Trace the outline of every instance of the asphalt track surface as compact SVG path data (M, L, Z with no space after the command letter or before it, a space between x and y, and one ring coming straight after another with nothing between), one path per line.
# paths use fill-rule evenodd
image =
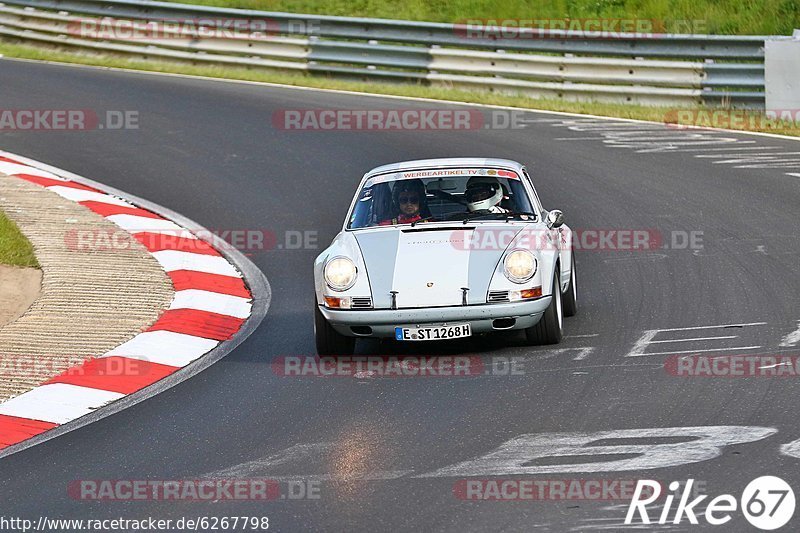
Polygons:
M276 530L547 530L554 531L621 530L627 506L623 501L461 501L452 489L466 475L441 473L441 468L483 456L519 435L701 426L757 426L778 430L757 441L724 446L716 458L686 463L683 451L657 451L664 442L691 442L691 438L657 436L637 441L674 466L644 470L558 472L531 476L490 473L478 478L702 480L709 494L739 494L752 478L777 474L800 490L800 459L781 453L781 446L800 438L796 378L728 379L673 377L662 368L668 352L719 349L709 354L793 354L800 302L799 183L791 164L743 165L695 155L799 151L795 141L713 132L708 137L727 138L744 150L698 144L642 152L604 131L569 129L563 116L527 112L523 129L410 132L287 132L271 127L271 113L285 109L449 108L439 104L2 60L0 64L0 108L137 110L140 117L138 130L71 132L3 132L1 148L44 161L164 205L210 228L317 232L321 249L336 234L361 174L376 165L400 160L450 156L486 156L515 159L528 164L545 207L562 209L573 229L656 229L661 233L703 231L702 250L578 251L579 315L566 320L566 340L557 347L525 347L519 335L438 346L360 345L363 353L442 354L466 353L480 356L488 368L519 356L522 374L423 378L341 378L281 377L270 366L276 356L314 355L311 266L318 249L254 251L251 258L266 274L274 291L268 316L252 336L219 363L173 389L115 415L2 460L0 470L0 506L3 516L85 518L267 515ZM76 501L67 495L67 485L76 479L191 480L253 461L236 475L321 480L320 499L255 502ZM643 352L664 354L628 358L646 330L753 324L749 326L658 332ZM673 132L679 139L692 133L641 124L637 139ZM726 531L753 531L737 512ZM551 458L538 464L576 463L575 458ZM685 521L672 530L697 531ZM290 457L276 466L275 456Z

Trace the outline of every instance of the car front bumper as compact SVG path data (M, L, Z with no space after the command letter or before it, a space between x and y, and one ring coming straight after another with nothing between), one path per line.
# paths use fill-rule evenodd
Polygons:
M527 328L536 324L550 304L551 296L549 295L538 299L507 303L498 303L477 305L402 309L337 310L320 306L321 313L336 331L343 335L355 337L368 337L395 338L395 327L422 327L469 323L473 334L504 330L515 330Z

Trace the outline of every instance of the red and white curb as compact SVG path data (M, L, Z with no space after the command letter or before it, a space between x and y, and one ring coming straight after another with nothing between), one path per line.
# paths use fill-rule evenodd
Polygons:
M96 358L91 359L56 376L40 386L0 404L0 451L96 411L97 409L156 383L202 357L236 334L253 312L253 297L240 271L212 245L200 239L190 230L154 212L99 189L44 169L24 158L0 152L0 172L34 183L80 204L119 226L144 245L171 278L175 292L174 300L153 325L127 342ZM134 372L106 372L111 368L134 368Z

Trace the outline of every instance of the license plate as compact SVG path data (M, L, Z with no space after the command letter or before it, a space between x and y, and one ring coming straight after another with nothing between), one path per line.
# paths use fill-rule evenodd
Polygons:
M471 336L471 326L468 324L454 324L441 326L415 328L409 327L408 328L400 327L395 327L395 336L398 341L419 341L442 340L462 338Z

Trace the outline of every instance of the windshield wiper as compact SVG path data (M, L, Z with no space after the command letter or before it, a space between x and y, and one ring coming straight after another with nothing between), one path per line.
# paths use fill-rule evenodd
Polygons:
M529 212L511 212L492 212L482 213L467 217L463 219L462 223L465 224L473 220L489 216L492 216L504 218L506 222L517 216L529 216L533 217L533 221L537 219L535 213Z
M428 217L422 218L415 221L410 224L410 227L414 227L417 223L421 222L425 222L431 220L435 218L434 216L430 216Z

